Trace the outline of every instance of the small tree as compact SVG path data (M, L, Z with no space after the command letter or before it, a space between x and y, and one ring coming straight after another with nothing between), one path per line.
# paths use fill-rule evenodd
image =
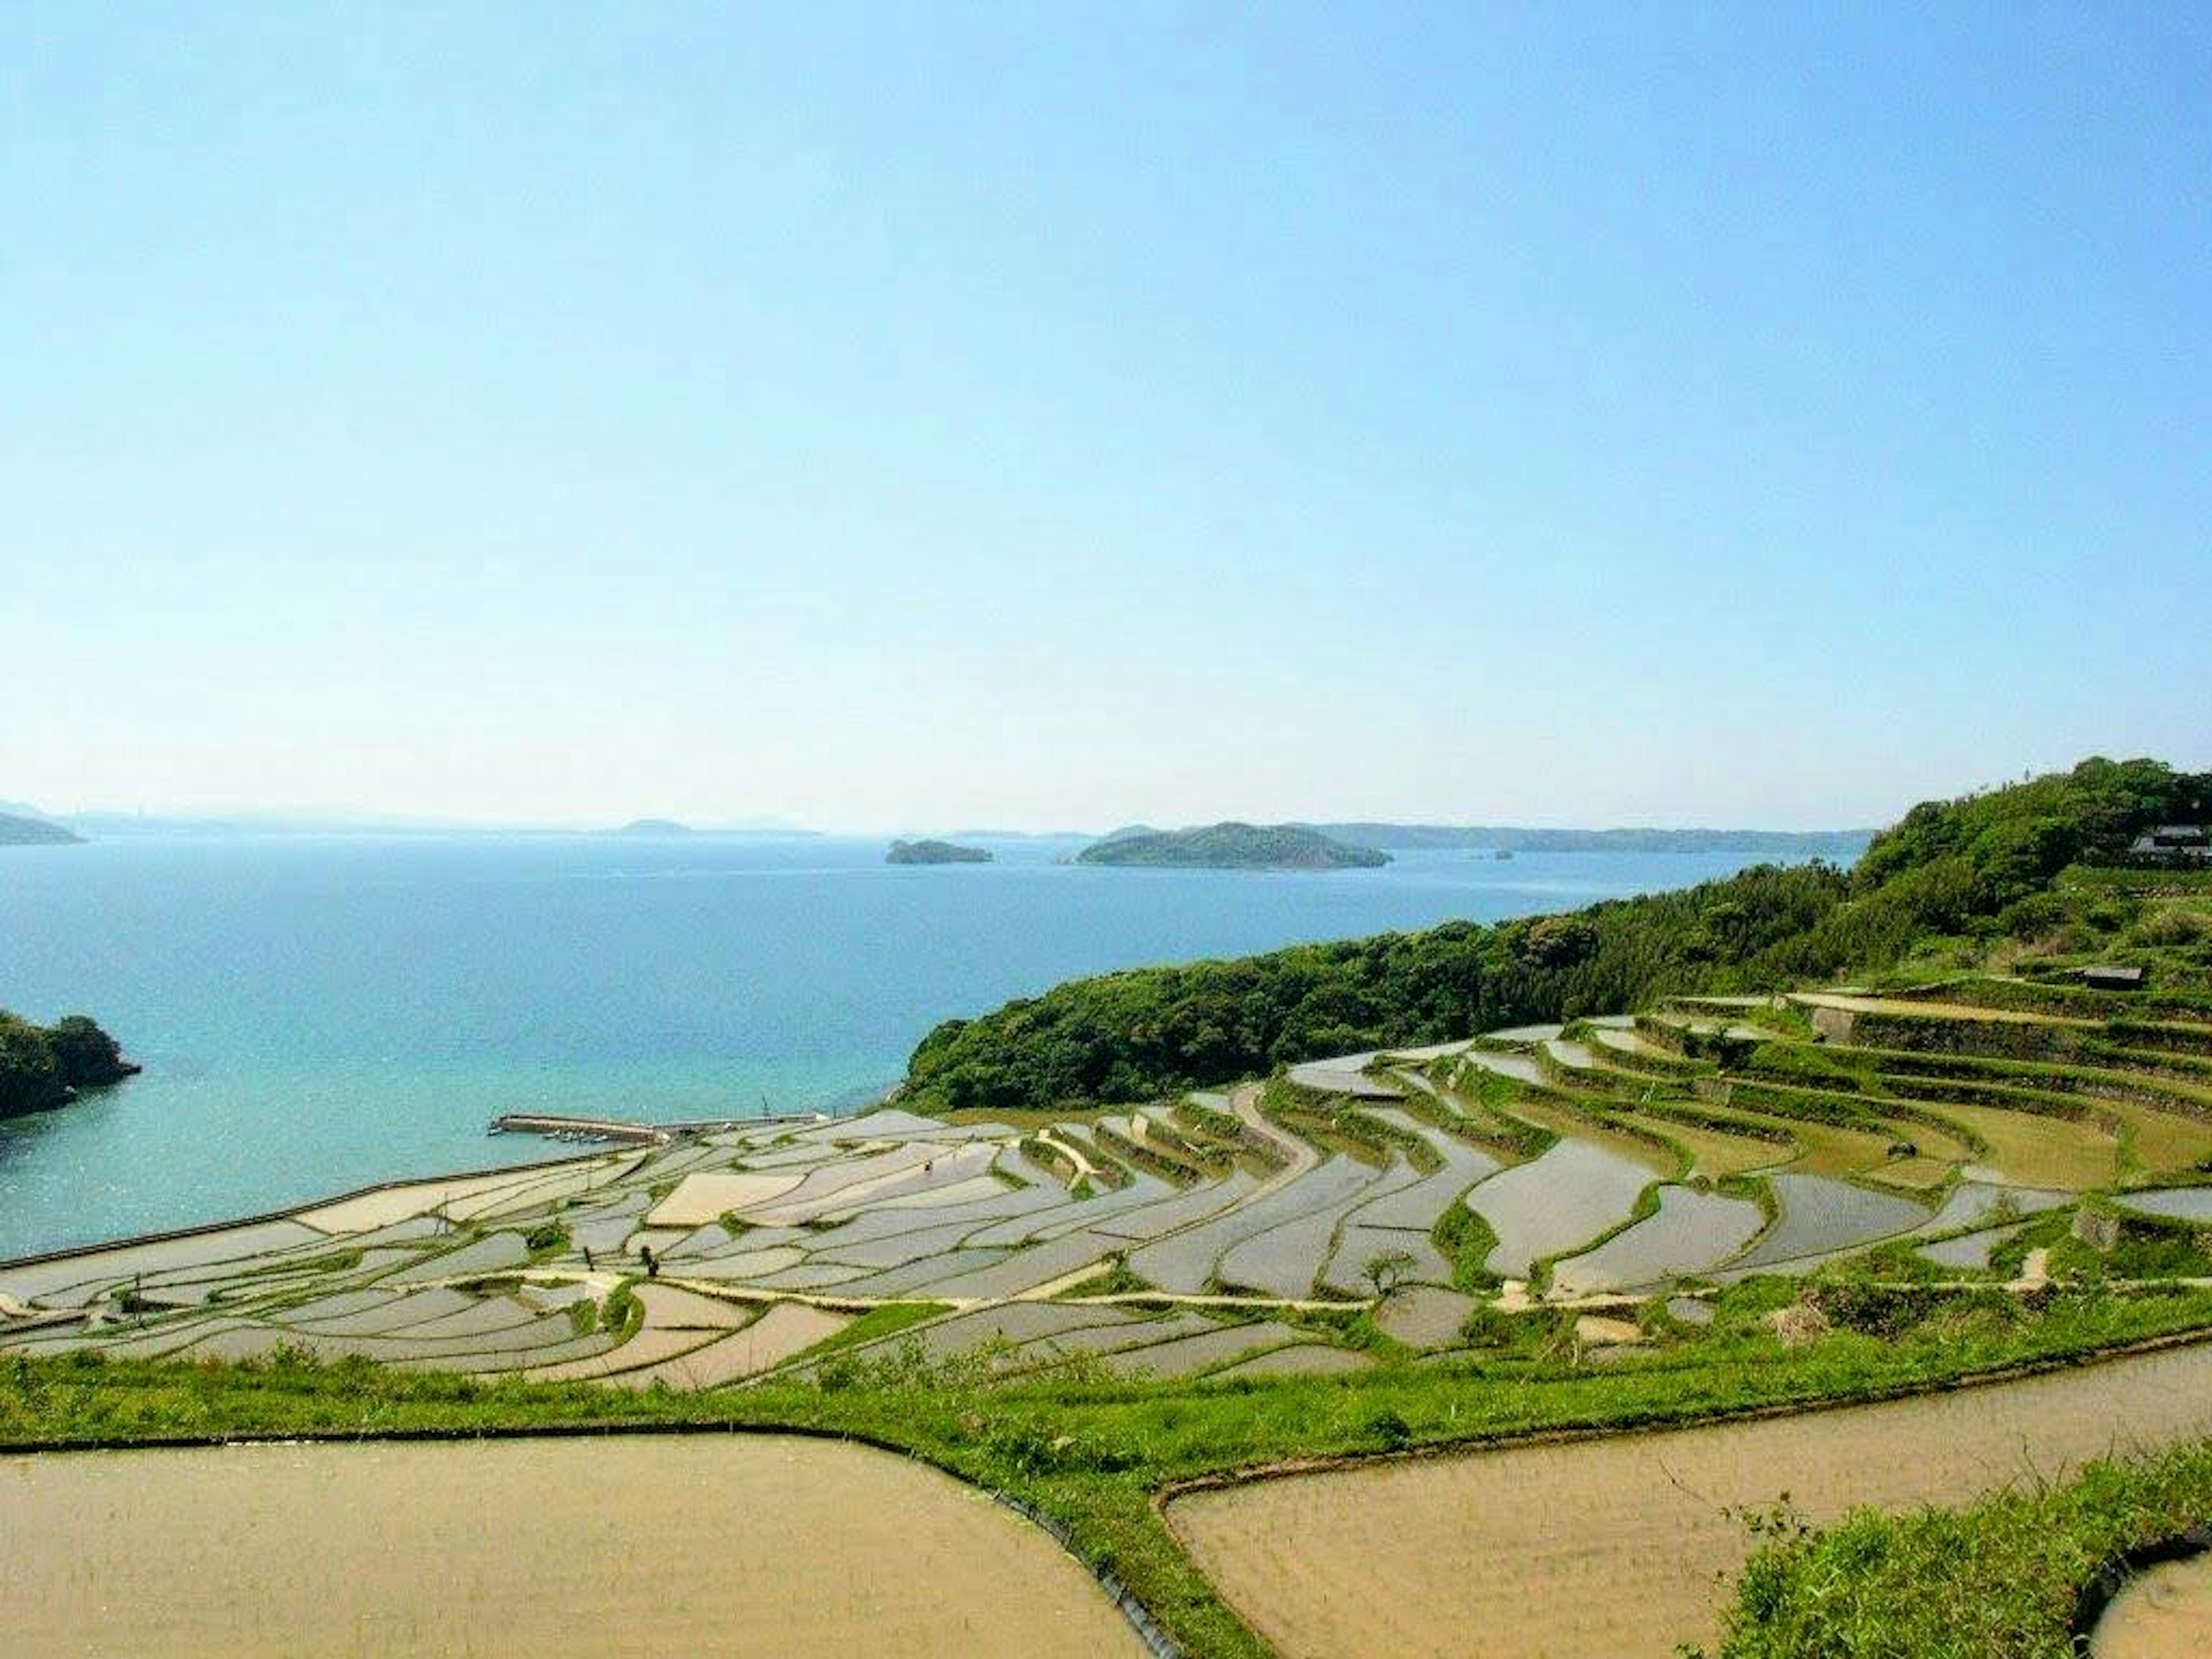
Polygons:
M1373 1288L1378 1297L1387 1297L1418 1263L1411 1253L1402 1249L1393 1249L1376 1253L1367 1261L1362 1270L1362 1276Z

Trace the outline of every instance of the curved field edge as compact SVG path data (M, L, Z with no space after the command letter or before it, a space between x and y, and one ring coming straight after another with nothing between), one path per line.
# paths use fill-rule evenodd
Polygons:
M2071 1659L2086 1614L2094 1614L2118 1559L2201 1525L2212 1515L2212 1444L2198 1444L2141 1459L2100 1461L2059 1486L2002 1492L1969 1506L1891 1515L1863 1510L1826 1528L1808 1529L1785 1509L1759 1520L1765 1542L1745 1567L1727 1613L1717 1659Z
M724 1432L710 1436L502 1437L448 1442L275 1440L222 1447L0 1458L0 1477L17 1510L8 1523L9 1653L158 1654L171 1659L294 1659L301 1654L465 1654L517 1659L579 1647L615 1658L719 1650L769 1638L784 1659L843 1659L855 1646L928 1659L1020 1650L1035 1659L1146 1659L1146 1646L1080 1565L1016 1512L985 1502L921 1461L834 1438ZM732 1539L762 1534L777 1553L828 1569L803 1575L745 1570ZM865 1564L860 1587L831 1563ZM577 1643L579 1614L592 1633Z
M1194 1659L1256 1659L1270 1650L1200 1573L1170 1528L1165 1514L1173 1495L1196 1486L1376 1456L1461 1453L1537 1438L1612 1433L1875 1400L2085 1363L2103 1356L2212 1336L2212 1291L2121 1299L2058 1297L2025 1326L1964 1334L1945 1328L1891 1339L1839 1331L1814 1347L1778 1357L1771 1349L1647 1362L1593 1373L1505 1362L1461 1370L1392 1367L1348 1377L1297 1377L1205 1385L1110 1384L1088 1381L994 1386L927 1377L906 1384L827 1388L786 1382L690 1395L398 1372L356 1360L321 1367L291 1357L240 1366L25 1358L0 1364L0 1450L198 1444L249 1438L457 1438L525 1434L771 1431L842 1437L917 1457L1033 1515L1111 1590L1126 1590L1174 1648Z

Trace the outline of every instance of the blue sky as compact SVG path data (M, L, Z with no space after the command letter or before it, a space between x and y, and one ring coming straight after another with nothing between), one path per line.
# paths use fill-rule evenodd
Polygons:
M778 816L853 829L1325 816L1564 823L1841 824L2096 750L2212 765L2212 14L2198 7L249 6L15 5L0 19L0 796L72 807L342 806L505 821Z

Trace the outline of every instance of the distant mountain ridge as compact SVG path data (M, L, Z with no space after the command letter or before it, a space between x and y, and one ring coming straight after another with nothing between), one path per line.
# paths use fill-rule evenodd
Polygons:
M1375 847L1405 850L1461 848L1522 852L1708 853L1767 854L1795 858L1820 856L1854 860L1874 839L1874 830L1792 831L1743 829L1664 828L1565 829L1505 826L1408 824L1369 822L1321 823L1310 826L1331 837Z
M1389 855L1370 847L1349 845L1310 827L1292 825L1258 826L1236 821L1182 830L1121 833L1088 847L1077 856L1079 863L1112 866L1312 871L1376 867L1390 862Z
M82 843L83 837L64 827L40 818L0 812L0 845L64 845Z

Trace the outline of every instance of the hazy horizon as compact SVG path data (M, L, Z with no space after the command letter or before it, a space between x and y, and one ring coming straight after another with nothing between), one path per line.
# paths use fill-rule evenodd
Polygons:
M11 92L1 104L0 580L12 647L0 670L0 794L45 806L222 815L257 802L361 802L394 816L605 826L642 815L863 828L1322 820L1808 829L1886 823L1911 804L2109 753L2212 765L2203 618L2212 612L2212 11L2176 7L1897 9L1071 7L95 8L31 3L0 13Z
M202 809L102 805L62 807L0 793L0 814L19 814L58 822L143 820L151 825L237 826L242 829L314 828L532 834L605 834L643 823L670 822L694 833L763 836L790 835L859 838L957 834L1036 839L1091 839L1133 826L1172 830L1225 821L1324 825L1385 823L1401 828L1457 829L1480 827L1534 830L1663 830L1809 835L1849 835L1878 829L1889 820L1796 825L1711 821L1590 823L1554 818L1510 820L1497 817L1411 817L1309 811L1272 819L1231 813L1224 819L1185 820L1132 813L1089 825L1058 821L1030 826L969 819L884 824L810 823L775 813L682 817L653 810L602 818L536 819L399 813L364 807L256 803Z

